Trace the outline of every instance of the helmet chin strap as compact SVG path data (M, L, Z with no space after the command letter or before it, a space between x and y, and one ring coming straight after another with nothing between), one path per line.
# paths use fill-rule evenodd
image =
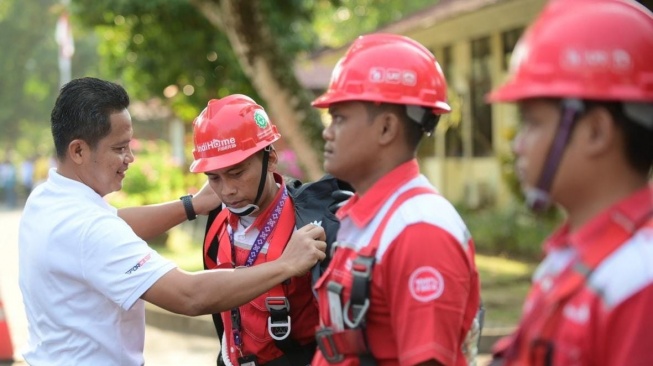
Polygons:
M267 176L267 170L269 157L271 146L268 146L263 149L263 156L261 176L259 183L258 192L253 204L249 204L243 207L239 208L234 208L228 207L229 211L236 215L241 217L250 215L255 212L261 208L257 205L261 197L264 189Z
M584 110L584 105L582 101L577 99L562 99L561 120L556 132L555 138L550 149L537 185L533 188L526 188L525 193L527 206L532 210L536 212L542 212L548 209L551 204L550 189L564 152L569 140L574 125L578 117Z

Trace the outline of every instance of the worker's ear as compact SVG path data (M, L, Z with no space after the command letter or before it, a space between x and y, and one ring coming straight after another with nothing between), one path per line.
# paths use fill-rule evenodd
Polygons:
M588 111L585 116L578 121L576 137L582 145L584 152L588 158L602 158L606 153L610 153L614 148L621 149L618 145L620 141L618 128L610 112L605 108L599 106Z
M267 168L268 172L276 172L277 167L278 163L278 155L276 151L272 146L270 149L269 155L268 166Z
M87 143L83 140L79 139L74 139L76 140L71 141L68 147L68 157L74 162L79 165L83 163L86 158L90 156L90 148Z
M387 145L394 141L400 135L401 123L402 123L397 114L391 111L384 111L377 116L375 123L377 125L378 141L380 145Z

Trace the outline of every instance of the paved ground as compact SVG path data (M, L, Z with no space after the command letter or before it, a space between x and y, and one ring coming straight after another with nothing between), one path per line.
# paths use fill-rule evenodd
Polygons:
M147 304L146 309L146 318L147 322L144 354L146 365L166 366L193 365L215 365L215 359L220 345L214 333L209 316L193 318L173 314ZM21 210L8 210L0 205L0 299L4 304L4 309L11 334L11 339L15 350L13 363L0 363L2 365L22 366L26 364L20 356L20 349L27 341L27 324L18 283L17 247L18 237L18 224L21 214ZM486 365L489 360L489 356L485 354L479 358L478 365Z

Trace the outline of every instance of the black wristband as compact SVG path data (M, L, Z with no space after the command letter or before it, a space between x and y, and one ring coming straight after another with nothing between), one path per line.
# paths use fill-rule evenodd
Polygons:
M182 201L186 214L188 220L191 221L196 219L197 215L193 207L192 200L192 196L191 194L180 197L181 202Z

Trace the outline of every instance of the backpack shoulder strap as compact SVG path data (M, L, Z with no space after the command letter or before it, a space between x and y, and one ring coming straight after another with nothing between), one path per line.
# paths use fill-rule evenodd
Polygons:
M289 194L293 202L295 209L295 222L297 227L300 228L309 223L318 222L325 229L327 247L326 249L327 257L312 269L312 283L315 284L317 280L328 266L331 259L329 255L331 246L336 239L339 226L339 222L332 210L342 199L334 198L333 193L340 190L349 191L353 191L352 187L330 175L327 174L315 182L303 183L295 181L287 185Z

